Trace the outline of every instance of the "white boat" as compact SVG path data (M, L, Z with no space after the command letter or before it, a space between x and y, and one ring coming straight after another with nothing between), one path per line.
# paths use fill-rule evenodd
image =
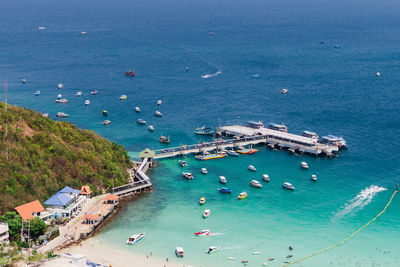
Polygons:
M184 178L189 179L187 180L191 180L195 177L191 174L193 173L186 172L183 172L182 174Z
M57 103L68 103L68 100L66 99L58 99L54 101Z
M251 186L258 188L262 188L262 184L256 180L252 180L250 183Z
M140 109L137 105L135 108L135 111L138 113L140 113L141 110Z
M176 256L179 257L184 257L184 252L182 247L176 247L175 252Z
M284 183L282 186L284 189L290 190L294 190L295 188L291 183L285 182Z
M163 115L160 111L156 110L154 113L155 116L161 117Z
M281 90L282 95L283 94L286 94L288 91L289 90L285 88Z
M106 120L102 122L104 123L102 124L106 125L110 125L111 121L110 120Z
M86 31L82 31L79 33L83 34L87 34L87 32Z
M40 30L45 30L46 28L47 27L43 27L41 26L37 28Z
M201 171L202 174L207 174L208 172L206 168L202 168Z
M161 99L160 101L159 99L157 102L157 105L161 105L162 103Z
M94 95L98 94L98 91L97 90L93 90L92 89L91 94Z
M63 84L61 83L60 84L59 83L57 87L59 88L57 89L62 89L63 88Z
M62 98L62 94L58 94L57 97L57 99L61 99Z
M79 96L82 96L82 92L80 91L79 90L76 94L77 98Z
M263 174L263 180L268 183L270 180L269 175L267 174Z
M309 168L307 163L305 162L301 162L300 166L302 167L300 168L307 169Z
M253 165L249 165L248 168L248 170L252 171L256 171L256 169Z
M207 251L208 254L210 254L217 251L221 249L221 247L219 247L211 246Z
M86 106L90 105L90 100L86 100L85 103Z
M45 113L41 116L48 118L49 118L49 114L47 113Z
M149 125L148 130L150 131L154 131L154 127L151 125Z
M222 184L226 184L227 180L226 180L225 176L219 176L219 182Z
M138 234L134 234L130 236L126 242L126 244L131 245L132 245L140 241L145 235L145 233L142 233Z
M379 73L378 71L376 74L377 77L380 77L381 75L380 71Z
M58 117L69 117L69 114L63 113L64 112L59 112L55 115Z
M203 211L203 218L206 218L210 216L211 212L209 209L207 209Z
M36 91L35 91L34 95L36 96L40 95L40 91L38 90Z
M311 178L315 183L317 180L317 176L313 174L311 177Z
M22 79L21 81L24 85L27 81L26 79Z

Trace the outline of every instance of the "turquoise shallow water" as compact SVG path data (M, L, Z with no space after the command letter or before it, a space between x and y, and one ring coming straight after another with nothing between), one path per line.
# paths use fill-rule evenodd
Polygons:
M289 243L295 247L294 258L309 254L342 239L378 213L388 201L400 173L398 137L400 133L400 117L398 103L400 99L399 34L398 1L292 1L184 1L109 1L75 0L59 3L50 0L28 1L3 0L0 5L0 77L9 80L9 102L54 115L59 111L70 113L68 120L83 128L90 129L125 146L133 157L146 147L162 148L158 140L160 134L171 135L173 145L190 144L201 140L193 134L193 129L202 124L217 126L219 118L224 125L248 120L285 122L293 133L308 129L319 133L343 135L350 147L340 158L330 159L292 156L285 152L271 151L261 147L256 155L202 162L187 157L189 168L195 175L195 181L184 181L176 159L160 161L150 174L154 184L154 191L143 198L128 204L119 217L96 237L118 248L149 253L161 258L172 258L175 246L182 245L186 253L185 262L205 266L237 266L239 262L227 261L228 256L249 260L251 266L258 266L269 257L276 257L270 266L278 266L284 261ZM384 215L344 246L304 262L303 266L370 266L399 266L399 201L397 197ZM137 246L128 248L123 244L131 232L146 231L146 238ZM217 193L219 175L225 175L234 193L231 197ZM272 181L261 189L250 188L248 184L253 177L261 180L262 173L268 173ZM206 207L212 210L211 217L203 221L198 200L203 195L207 197ZM224 234L205 238L195 238L193 232L206 228ZM138 116L156 127L154 134L135 124ZM162 99L163 118L153 117L157 99ZM102 126L102 109L107 109L112 122L109 127ZM283 181L290 181L297 187L293 193L280 189ZM212 255L203 253L211 244L226 248ZM65 105L53 103L59 92L71 101ZM138 76L132 79L124 76L123 70L134 67ZM250 195L245 201L238 201L235 197L245 189ZM310 170L304 172L298 167L301 160L309 162ZM201 79L202 74L218 72L222 73L209 79ZM246 171L249 164L257 166L256 175ZM318 175L318 182L313 184L309 178L313 172ZM200 175L201 166L210 169L207 176ZM137 104L143 109L140 116L133 111ZM128 95L128 101L117 100L122 93ZM95 97L88 94L93 88L100 91ZM288 95L280 95L281 88L289 88ZM65 85L61 91L55 88L60 81ZM83 91L83 98L74 97L78 90ZM92 100L89 108L83 105L85 99ZM34 98L33 93L39 89L42 95ZM255 73L261 74L257 80L250 76ZM20 82L22 78L29 80L24 86ZM377 70L383 74L379 79L375 75ZM47 30L39 31L38 26L45 26ZM377 185L387 189L381 192Z

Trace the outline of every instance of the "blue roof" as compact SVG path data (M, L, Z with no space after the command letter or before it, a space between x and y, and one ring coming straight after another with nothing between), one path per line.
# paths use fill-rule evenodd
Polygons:
M79 190L74 189L68 186L65 187L61 190L58 192L63 193L67 193L80 194L81 191Z
M54 206L66 206L74 199L74 195L78 195L80 192L79 190L73 189L68 186L66 186L61 190L56 193L43 203L45 204L43 205Z

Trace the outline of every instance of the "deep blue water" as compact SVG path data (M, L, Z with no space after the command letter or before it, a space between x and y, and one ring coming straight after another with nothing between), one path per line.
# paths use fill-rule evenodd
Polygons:
M243 123L250 119L288 124L289 131L298 133L306 129L322 134L342 135L350 146L340 159L323 159L305 158L320 178L317 184L310 184L308 177L298 170L298 161L303 160L283 152L263 151L253 157L257 167L277 176L291 177L299 188L298 198L289 199L279 191L272 196L277 200L273 209L275 216L286 214L289 206L304 215L299 222L306 222L311 215L316 224L315 231L325 232L324 227L333 230L340 224L348 233L376 214L385 205L400 174L399 146L400 126L399 102L400 98L400 25L398 1L245 1L241 0L225 1L139 1L73 0L61 2L47 0L29 1L1 0L0 5L0 80L8 79L9 103L28 107L54 116L59 111L70 113L68 120L83 128L91 129L111 140L124 145L133 155L147 147L162 148L158 141L160 134L171 135L172 145L193 143L199 140L193 133L193 129L204 124L216 127L220 119L222 124ZM188 190L179 177L175 159L161 162L152 175L156 185L154 193L140 202L132 204L132 210L152 204L160 208L148 213L155 223L159 222L162 210L172 208L158 199L168 202L170 178L177 182L175 194ZM368 205L347 214L337 222L332 220L345 204L373 184L389 189L375 195ZM393 235L398 227L398 199L380 224L381 229L356 243L362 244L374 237L385 245L386 237L399 243ZM243 173L250 160L242 157L236 160L228 159L207 163L215 169L213 175ZM155 133L149 133L146 127L137 126L136 121L140 117L156 127ZM109 110L110 127L102 126L102 109ZM59 93L70 100L69 104L55 104L54 100ZM124 77L123 70L134 68L137 74L135 78ZM203 184L191 195L195 200L209 185ZM321 206L320 211L308 213L313 200ZM218 72L222 74L208 79L201 79L202 74ZM290 229L293 225L289 215L282 226ZM163 119L152 116L156 108L163 112ZM324 238L317 238L314 243L325 247ZM133 111L138 104L143 112L139 116ZM163 256L170 248L161 247L158 252ZM193 172L203 166L193 161ZM88 93L96 88L100 93L94 97ZM84 107L84 99L91 99L91 106ZM129 95L127 101L118 99L121 94ZM157 98L164 100L160 108L156 107ZM75 97L75 92L82 90L84 97ZM290 89L286 96L280 93L282 88ZM58 82L65 84L62 90L57 89ZM41 96L33 96L35 90L41 90ZM250 76L255 73L261 74L258 80ZM188 260L201 263L201 257ZM360 251L356 253L361 258L367 254ZM317 249L307 248L304 255ZM127 232L121 232L120 238L125 238ZM259 241L245 240L249 245ZM28 79L26 84L20 83L23 78ZM122 226L117 221L114 230ZM394 261L385 264L397 266ZM37 30L42 25L46 30ZM168 223L177 223L172 218ZM136 218L138 225L143 221ZM375 75L379 70L381 77Z

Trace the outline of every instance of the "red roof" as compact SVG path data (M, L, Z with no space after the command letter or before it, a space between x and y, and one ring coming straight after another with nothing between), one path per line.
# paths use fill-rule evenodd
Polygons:
M86 195L90 195L92 192L89 186L82 186L81 188L81 192L80 194Z
M34 218L33 213L36 213L41 212L46 210L44 208L38 200L34 200L36 201L33 201L17 207L15 209L25 222L25 220L35 219Z
M119 199L119 196L113 195L107 195L105 198L106 201L114 201Z
M94 221L98 219L99 217L99 215L97 214L87 214L86 216L85 214L84 220Z

